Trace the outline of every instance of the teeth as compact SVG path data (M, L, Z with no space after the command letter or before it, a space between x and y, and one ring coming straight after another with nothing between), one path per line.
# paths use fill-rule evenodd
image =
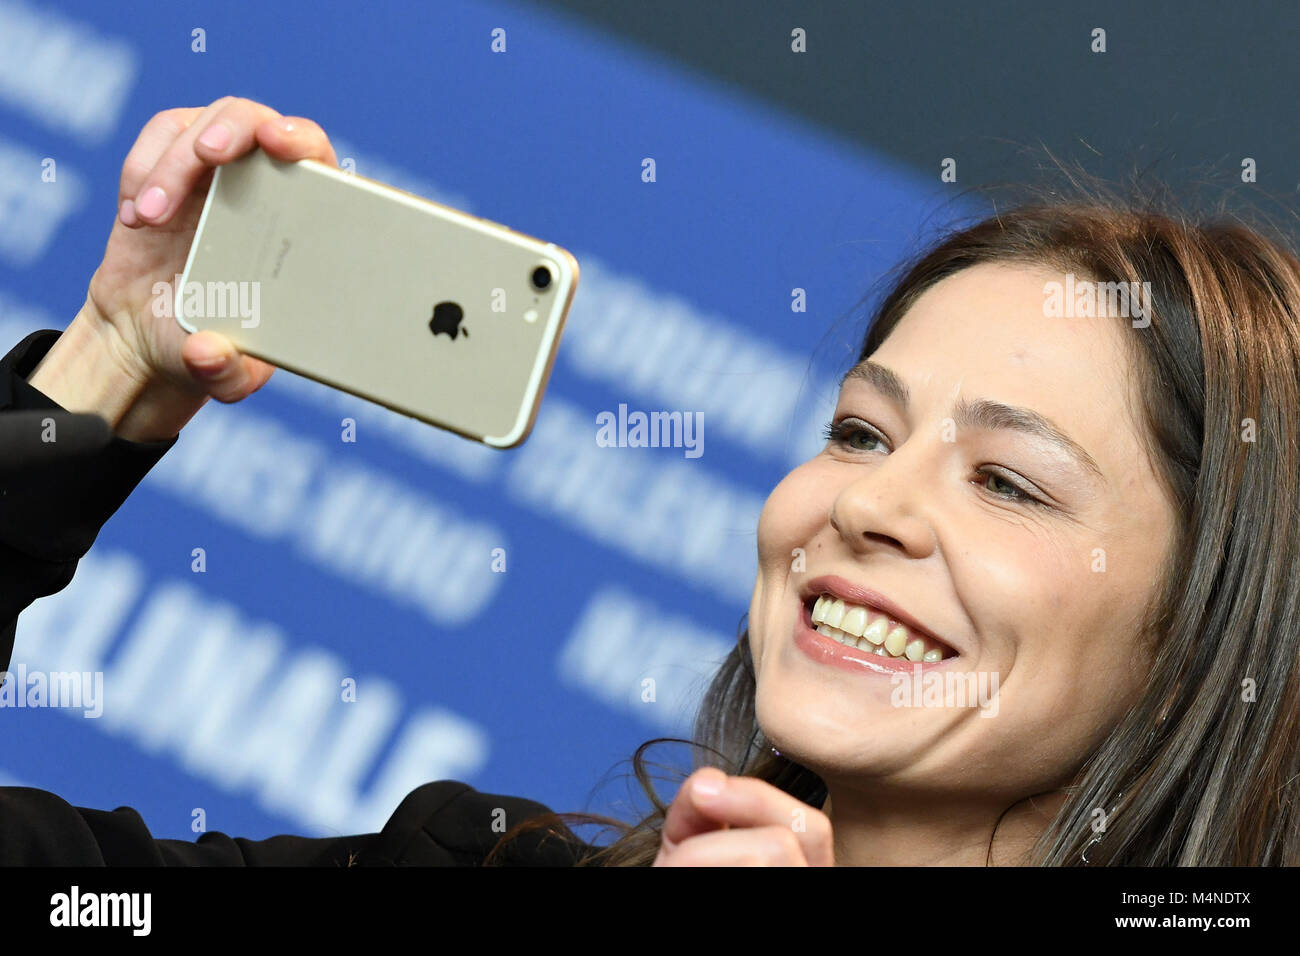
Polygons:
M844 631L858 637L862 636L866 626L867 616L865 608L854 606L847 610L839 627Z
M885 640L884 647L890 654L896 657L903 656L907 643L908 633L905 628L901 626L896 626L888 635Z
M846 606L844 601L840 599L836 599L829 607L826 611L823 618L823 623L838 628L842 624Z
M901 625L890 626L889 620L861 606L848 605L841 599L823 595L815 602L811 616L816 631L850 647L859 648L876 655L915 662L937 662L944 659L944 650L929 643L925 638L914 635Z
M866 628L861 636L867 641L874 645L880 645L884 642L888 629L888 623L886 619L882 618L878 618L868 626Z

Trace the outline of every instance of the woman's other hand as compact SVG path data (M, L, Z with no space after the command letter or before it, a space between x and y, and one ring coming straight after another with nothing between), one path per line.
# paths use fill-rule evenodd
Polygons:
M824 813L764 781L752 777L730 776L716 768L702 768L691 775L683 784L668 811L661 836L661 847L653 866L834 866L834 856L831 823Z

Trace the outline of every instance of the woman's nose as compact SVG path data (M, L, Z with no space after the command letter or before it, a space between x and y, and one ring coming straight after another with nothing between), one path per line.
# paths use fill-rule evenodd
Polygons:
M858 552L886 549L895 550L904 556L918 558L927 556L934 548L935 538L930 509L924 506L930 483L923 475L915 457L905 458L900 449L849 480L833 498L829 518L831 526L851 548Z

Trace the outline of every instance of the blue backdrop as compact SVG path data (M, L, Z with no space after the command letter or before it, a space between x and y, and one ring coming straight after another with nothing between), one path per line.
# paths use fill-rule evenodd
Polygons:
M837 376L849 365L863 327L851 306L910 243L942 194L938 166L926 179L559 14L506 3L355 4L0 2L0 348L6 351L33 328L64 328L78 310L114 219L120 166L141 126L157 111L239 94L320 122L354 171L549 239L575 252L583 276L535 432L522 448L504 452L484 448L282 371L241 405L209 404L103 532L67 590L31 606L20 618L13 667L103 673L102 715L66 708L4 710L0 782L49 788L78 806L136 806L157 836L192 838L201 827L249 837L374 830L413 786L440 777L537 799L559 810L623 811L626 787L595 787L647 737L684 732L709 675L733 643L753 587L756 518L766 495L788 470L820 449ZM619 409L700 414L704 449L600 447L596 416ZM346 418L357 421L357 442L341 441ZM56 179L42 182L42 162L53 159Z

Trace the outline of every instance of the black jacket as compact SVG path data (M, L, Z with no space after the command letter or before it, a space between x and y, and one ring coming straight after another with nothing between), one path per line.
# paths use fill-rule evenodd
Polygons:
M459 781L435 781L416 788L401 802L380 833L320 839L284 835L256 841L209 831L193 842L152 837L140 815L126 806L109 811L74 807L52 793L25 787L0 788L0 865L393 865L478 866L500 835L493 823L503 817L508 827L549 810L533 800L479 792ZM0 469L0 670L9 667L19 613L38 598L57 592L72 580L79 560L89 550L101 528L148 472L178 440L138 444L115 436L107 448L89 458L14 475ZM31 333L0 361L0 415L13 410L62 408L25 381L61 333L54 329ZM571 865L587 846L566 829L557 834L526 835L503 862L518 866Z

